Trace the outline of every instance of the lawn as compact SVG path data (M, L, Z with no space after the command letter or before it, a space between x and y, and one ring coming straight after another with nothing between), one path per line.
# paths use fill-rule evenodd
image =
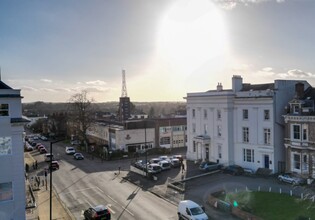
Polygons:
M237 203L238 207L245 211L249 212L253 214L266 220L315 220L315 203L308 199L302 200L296 197L290 196L286 194L282 194L265 192L244 192L234 193L230 193L225 195L221 195L220 198L222 200L230 203L236 205L235 200Z

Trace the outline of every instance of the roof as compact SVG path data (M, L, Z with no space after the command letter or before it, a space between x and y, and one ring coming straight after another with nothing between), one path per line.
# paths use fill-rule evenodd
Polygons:
M257 91L266 90L271 89L269 90L274 90L274 83L260 84L255 84L253 85L248 83L244 83L242 87L241 91L248 91L252 90Z
M0 89L13 89L10 87L0 80Z

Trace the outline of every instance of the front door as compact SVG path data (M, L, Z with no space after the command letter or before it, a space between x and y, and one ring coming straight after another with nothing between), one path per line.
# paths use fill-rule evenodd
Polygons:
M270 169L269 168L269 155L264 155L264 168Z
M205 158L208 162L209 160L209 148L206 148L206 156Z

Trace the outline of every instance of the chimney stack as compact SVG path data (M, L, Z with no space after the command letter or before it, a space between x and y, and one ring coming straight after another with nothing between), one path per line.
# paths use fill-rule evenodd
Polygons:
M302 98L304 94L304 84L299 82L299 84L298 82L295 86L295 93L296 91L295 97L298 99L302 99Z
M221 83L218 83L217 87L217 91L222 91L223 89L223 87Z

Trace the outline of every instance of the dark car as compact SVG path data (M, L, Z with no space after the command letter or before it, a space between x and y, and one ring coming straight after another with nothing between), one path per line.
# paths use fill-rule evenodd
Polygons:
M84 156L80 153L75 153L74 155L73 153L74 159L79 160L83 160L84 158Z
M111 215L109 210L106 206L102 205L98 205L98 206L88 208L88 209L84 211L84 218L88 220L109 220L111 219Z
M58 161L51 161L51 166L49 163L49 169L56 170L60 169L59 168L59 164Z
M42 155L43 154L48 152L46 148L44 147L42 149L41 147L39 151Z
M205 162L202 162L199 167L199 170L208 172L211 171L218 170L222 168L222 165L218 163L209 161Z
M230 165L228 166L223 169L223 173L226 173L234 175L240 175L244 174L244 170L241 166L235 165Z

